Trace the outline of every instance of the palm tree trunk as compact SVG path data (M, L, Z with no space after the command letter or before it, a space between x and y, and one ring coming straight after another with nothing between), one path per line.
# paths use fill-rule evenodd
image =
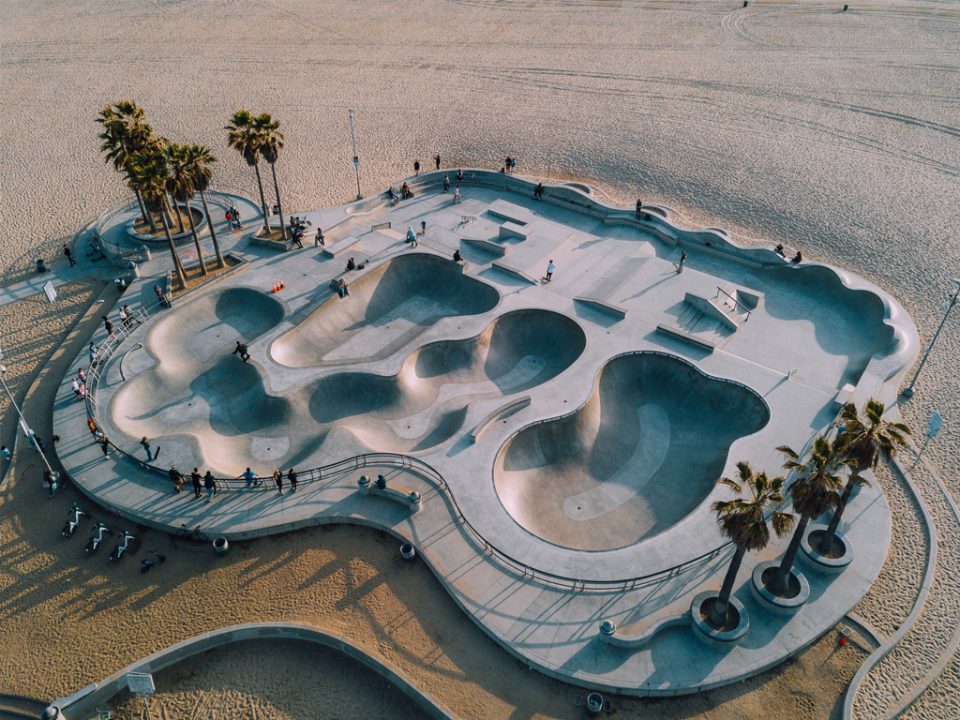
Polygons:
M219 268L226 266L224 260L215 231L213 219L209 211L204 192L200 192L200 195L212 239Z
M171 252L175 267L177 278L182 288L186 289L186 276L170 231L170 226L167 221L164 207L161 207L160 217L163 227Z
M165 202L161 205L161 213L166 215L167 222L172 229L174 222L172 211L172 207L174 202L171 196L165 192L164 197Z
M822 554L827 554L830 550L843 513L852 493L854 482L848 480L842 494L838 505L833 515L825 533L818 545L818 551Z
M259 191L261 199L261 204L264 217L264 231L268 236L272 233L269 221L269 215L264 193L261 177L259 170L258 163L254 163L254 167L258 184Z
M192 216L192 212L189 212L188 216L191 233L197 250L199 263L202 275L207 275L208 273L203 257L203 251L196 230L194 221ZM189 198L186 202L189 211Z
M183 220L183 214L180 208L179 202L174 197L174 201L172 207L177 213L177 220L179 228L179 231L181 234L185 232L185 228Z
M781 563L776 572L771 590L775 594L782 597L787 595L789 588L789 577L799 549L801 541L805 533L810 518L806 515L802 515L797 525L796 529Z
M278 213L280 221L281 236L285 243L287 240L287 236L285 228L283 213L275 168L275 161L274 163L270 163L277 201Z
M714 604L709 617L709 623L716 628L723 627L726 623L726 619L728 611L729 600L735 580L741 566L746 550L746 546L738 546L725 575L719 596Z
M151 230L154 234L157 230L154 219L150 213L148 213L139 190L134 189L135 194L140 210L142 219L150 224Z

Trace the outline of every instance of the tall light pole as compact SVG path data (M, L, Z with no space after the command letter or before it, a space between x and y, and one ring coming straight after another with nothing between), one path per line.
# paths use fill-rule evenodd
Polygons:
M53 469L36 439L34 433L27 422L11 391L5 381L4 374L7 368L0 363L0 382L16 412L20 419L20 425L23 431L31 440L41 457L46 468L50 475L51 482L55 484L60 476ZM0 360L4 355L0 350Z
M912 397L914 390L914 386L929 356L934 345L948 318L953 307L958 304L958 298L960 298L960 278L953 278L956 288L945 304L945 313L936 331L927 348L919 366L915 374L909 384L902 392L902 396L906 398Z
M348 109L348 118L352 144L353 156L352 161L355 169L357 189L357 195L356 199L359 200L363 198L360 185L359 170L360 161L356 150L355 131L354 126L353 109Z

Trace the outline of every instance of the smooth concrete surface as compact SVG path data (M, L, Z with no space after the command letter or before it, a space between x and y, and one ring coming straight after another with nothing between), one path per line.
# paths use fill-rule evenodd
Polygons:
M709 496L724 467L731 443L762 428L770 417L765 401L744 385L705 376L690 363L670 355L645 352L618 356L603 366L591 397L575 414L526 427L508 441L498 457L494 472L497 492L507 511L527 530L560 546L586 550L607 550L626 546L671 527Z
M817 264L789 267L771 249L739 249L721 232L681 227L656 214L641 222L570 187L548 186L543 203L532 200L532 181L470 170L460 206L438 188L442 173L410 180L417 197L388 208L381 197L318 212L330 242L356 236L351 252L366 268L345 274L352 294L341 301L329 289L346 262L310 247L253 262L137 327L102 369L95 412L120 450L105 459L85 428L86 412L65 383L54 410L59 454L77 485L92 498L133 521L160 528L196 527L234 540L330 522L353 522L381 528L411 542L468 615L510 652L554 677L629 694L666 696L742 680L800 651L841 618L870 586L885 558L891 527L886 502L874 487L857 495L840 530L859 548L854 562L840 575L810 577L811 599L789 618L769 613L751 597L749 576L756 563L776 559L785 540L746 560L734 595L748 608L752 628L735 646L707 653L688 627L666 627L641 648L614 648L596 639L599 620L607 618L639 635L648 624L687 614L695 593L719 588L728 558L709 504L727 494L709 476L733 473L739 459L772 472L783 462L774 448L786 443L800 450L836 417L838 390L851 383L855 401L887 396L917 352L916 330L898 302L851 273ZM277 466L315 467L367 452L393 449L410 454L430 472L394 457L384 468L389 477L421 494L424 507L414 515L396 503L377 502L357 492L360 460L288 494L243 489L221 493L209 504L171 493L165 469L203 464L222 477L236 477L248 463L263 476ZM597 493L587 524L621 526L624 506L649 523L634 542L619 536L591 550L542 538L554 525L530 531L504 507L498 461L523 448L523 462L542 457L540 484L548 494L553 470L562 470L555 508L581 493ZM719 291L764 299L712 352L656 331L692 313L686 294L712 299ZM502 240L492 206L500 200L525 210L527 238ZM425 218L429 229L415 252L380 225L417 226ZM648 470L662 454L661 469L619 505L608 501L637 479L621 468ZM156 468L147 467L137 441L147 427L163 452ZM508 246L509 272L494 267L497 255L477 249L470 239ZM573 301L588 295L626 310L623 319ZM250 364L229 355L238 336L250 346ZM665 371L636 359L663 353ZM551 283L542 282L547 258L558 266ZM675 271L680 245L688 255L683 273ZM455 249L463 253L464 267L448 261ZM148 279L130 289L147 297ZM475 441L471 433L482 421L488 425ZM128 349L124 380L117 365ZM496 414L525 397L515 412ZM586 453L564 453L567 441ZM286 289L269 293L278 279Z

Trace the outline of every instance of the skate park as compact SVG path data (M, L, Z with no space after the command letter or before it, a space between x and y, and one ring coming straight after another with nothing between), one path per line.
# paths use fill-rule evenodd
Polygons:
M792 264L769 248L739 248L721 230L680 228L652 207L640 214L607 206L582 186L548 185L542 201L533 200L533 182L469 169L460 204L442 190L442 171L407 179L416 195L391 207L383 195L305 215L326 232L326 246L258 254L208 285L174 299L172 308L143 308L142 320L104 343L89 400L75 403L67 381L54 409L60 456L74 481L89 497L137 523L176 531L185 526L234 541L317 524L343 522L379 527L412 544L465 612L506 649L547 674L633 695L673 695L726 684L763 670L802 650L853 606L879 572L890 537L889 515L882 492L863 487L845 534L857 551L851 565L839 576L804 568L811 587L808 602L789 617L767 610L752 596L748 571L736 594L750 611L750 630L740 644L720 648L705 644L688 625L691 597L720 580L730 552L709 508L720 492L713 484L741 459L774 472L781 463L776 446L804 447L835 419L842 402L889 397L917 351L914 325L895 299L852 273L819 264ZM220 487L210 504L171 492L169 466L213 471ZM264 479L276 468L296 467L302 478L296 493L249 487L238 477L248 466ZM417 507L364 491L358 481L378 475L421 498ZM104 429L116 451L104 457L84 424L89 415ZM149 463L137 443L145 435L162 453ZM749 563L773 560L784 548L775 541ZM427 229L412 249L403 235L423 222ZM601 637L601 620L616 624L616 644ZM232 353L238 340L249 348L249 362ZM350 294L340 299L333 288L342 277ZM152 279L130 287L147 298ZM363 268L344 270L349 257Z

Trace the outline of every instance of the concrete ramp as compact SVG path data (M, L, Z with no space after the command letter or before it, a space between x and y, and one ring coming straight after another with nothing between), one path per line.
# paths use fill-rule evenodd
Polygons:
M500 300L499 292L487 284L465 275L456 263L430 254L416 253L397 257L360 274L349 273L344 276L350 295L342 300L333 293L300 324L274 341L270 352L274 359L285 366L297 368L363 361L383 357L411 340L441 318L456 315L476 315L492 309Z

